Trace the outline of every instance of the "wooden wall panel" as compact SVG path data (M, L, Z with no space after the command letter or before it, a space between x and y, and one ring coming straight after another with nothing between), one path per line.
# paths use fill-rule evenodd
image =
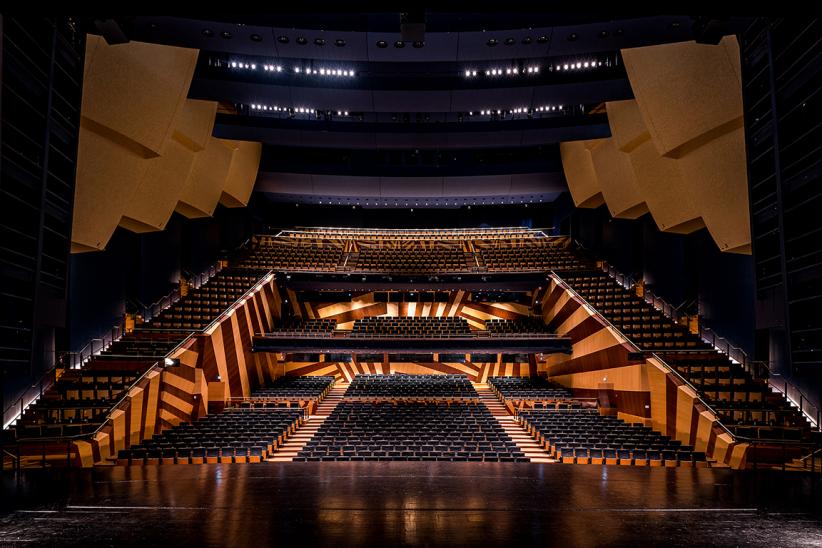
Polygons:
M190 175L194 160L194 152L174 138L168 141L161 156L145 160L146 168L124 210L120 225L134 232L156 231L164 229L174 211L185 184Z
M78 158L73 215L72 240L72 252L103 250L118 225L134 189L143 178L148 167L146 160L148 151L102 126L84 119L81 122L78 149Z
M604 201L587 142L582 141L572 141L559 144L564 172L574 202L577 207L594 208L602 204Z
M629 155L621 151L613 138L602 140L601 144L590 151L594 167L603 197L612 216L616 218L635 219L648 212L648 208L636 182L636 178Z
M663 156L675 160L695 207L720 249L731 252L750 253L750 236L746 160L744 141L739 49L736 36L726 36L718 46L686 42L623 50L623 57L637 105L657 152Z
M117 133L156 155L160 154L166 142L172 135L176 113L185 103L198 55L198 50L137 42L109 46L100 36L87 35L82 104L82 116Z
M173 133L173 138L195 153L204 150L212 134L217 108L217 102L192 99L187 99L178 114Z
M225 145L234 149L230 166L220 200L221 204L227 207L241 207L247 205L257 177L262 147L261 143L245 141L219 140Z
M211 216L219 201L227 178L234 151L215 138L210 138L204 150L195 154L194 162L191 171L180 196L176 211L189 218L198 218Z

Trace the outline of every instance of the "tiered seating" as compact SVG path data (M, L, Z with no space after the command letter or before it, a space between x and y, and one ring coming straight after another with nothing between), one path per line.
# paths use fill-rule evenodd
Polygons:
M239 267L288 270L335 271L338 265L342 263L343 251L342 247L326 244L320 240L314 240L302 242L298 245L291 241L281 238L262 237L258 241L252 253L240 262Z
M699 352L665 353L663 358L699 390L703 396L720 415L723 423L739 435L771 439L783 438L801 439L804 432L809 426L805 418L782 397L771 390L764 379L755 379L740 364L732 362L725 356L713 349Z
M79 369L69 369L62 373L53 385L34 404L30 405L10 429L9 439L69 436L92 432L103 422L112 406L119 401L134 382L147 370L176 346L183 338L179 335L133 333L126 335L103 352L95 356Z
M332 337L337 323L335 319L309 319L291 318L282 322L273 328L270 334L277 336L309 337L313 338L320 337Z
M192 423L184 423L118 453L118 464L124 465L159 464L183 464L260 462L274 452L303 422L303 411L299 409L268 409L261 409L228 411L221 414L209 415Z
M335 378L328 376L284 376L276 379L271 385L255 390L253 396L257 398L321 398L328 392L335 382Z
M501 400L532 400L536 401L559 400L566 400L572 398L572 394L568 390L541 377L490 377L487 382L491 388Z
M355 321L351 336L369 338L432 338L455 337L468 337L472 335L469 324L464 318L448 317L368 317Z
M653 431L650 427L627 423L612 416L601 416L597 410L569 409L565 410L539 410L521 412L519 421L536 440L564 463L591 464L614 464L644 466L699 466L706 462L704 453L695 451L689 446Z
M476 263L472 264L468 260L473 260L472 256L463 252L460 247L437 247L426 249L415 248L411 249L362 247L352 269L356 271L369 271L414 274L433 274L443 272L470 272L476 270Z
M686 328L675 323L632 292L625 289L605 274L596 272L564 276L565 281L637 345L643 349L658 352L662 358L695 385L707 402L716 410L725 426L740 435L764 438L787 438L800 439L810 426L806 419L781 396L772 392L764 380L756 380L738 364L733 363L697 336L688 332Z
M478 394L471 383L465 375L453 374L443 375L432 374L428 375L356 375L345 393L345 397L435 397L458 398L477 398Z
M143 328L158 329L193 330L204 328L229 307L233 304L259 280L262 273L244 270L222 271L198 289L194 289L187 295L156 317L141 326Z
M688 332L687 328L673 322L634 293L627 290L603 273L583 273L562 277L566 282L637 345L644 350L665 351L678 349L687 350L706 350L711 348L697 336Z
M315 435L298 454L297 461L368 461L380 460L403 461L466 461L519 462L528 460L506 433L487 408L478 401L474 403L430 403L384 401L380 402L354 402L342 401L323 423Z
M507 242L508 245L497 245L482 249L481 255L488 271L516 271L577 270L585 268L585 263L568 250L552 244L546 240L532 240L526 244Z
M553 333L541 319L533 318L526 318L517 320L499 319L492 319L486 320L485 325L487 331L493 336L520 336L541 335Z

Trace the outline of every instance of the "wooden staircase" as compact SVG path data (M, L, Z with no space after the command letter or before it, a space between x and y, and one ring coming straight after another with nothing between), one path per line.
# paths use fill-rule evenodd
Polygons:
M269 462L291 462L305 445L314 436L325 420L341 401L348 384L336 384L329 392L327 396L320 402L314 415L310 415L302 426L292 435L287 440L277 451L274 456L266 459Z
M548 452L543 449L520 425L513 416L509 414L505 407L486 383L474 385L481 401L496 419L506 433L531 462L538 463L556 463L556 459L551 458Z

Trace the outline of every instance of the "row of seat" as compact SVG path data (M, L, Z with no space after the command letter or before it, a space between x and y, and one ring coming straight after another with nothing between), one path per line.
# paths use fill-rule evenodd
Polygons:
M428 337L432 336L461 337L468 337L472 336L470 325L464 318L450 317L391 317L375 316L359 319L354 322L351 336L382 337Z
M571 392L565 388L539 377L533 377L529 376L523 377L499 376L488 378L488 384L500 400L538 400L542 401L555 400L566 400L572 398Z
M362 374L354 377L344 395L348 397L426 397L477 398L478 395L473 385L465 375L455 374L399 375Z
M317 432L298 454L297 460L313 461L368 460L469 461L512 462L528 460L484 405L478 403L455 403L444 405L429 403L388 401L368 403L344 399L321 425Z
M595 409L558 410L552 409L522 411L517 418L521 425L552 455L566 463L590 463L651 465L650 461L665 461L665 466L692 466L697 462L705 462L705 453L695 451L691 447L642 425L627 423L613 416L603 416ZM618 458L619 462L608 462Z
M229 463L259 462L277 451L304 421L304 411L300 409L247 409L229 411L219 414L206 416L191 423L183 423L118 453L117 463L123 465Z
M493 318L485 321L485 327L488 332L494 335L514 335L537 334L546 334L551 332L547 325L540 319L534 318L510 319L499 319Z

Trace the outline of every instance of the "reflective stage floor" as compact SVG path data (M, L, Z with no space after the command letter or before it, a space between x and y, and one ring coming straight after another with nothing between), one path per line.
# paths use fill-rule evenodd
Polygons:
M359 463L270 463L251 465L213 465L107 468L90 471L29 471L19 477L4 471L0 496L0 545L170 546L388 546L526 546L530 545L593 546L701 545L822 546L822 480L804 474L683 469L647 469L577 465L470 463Z

